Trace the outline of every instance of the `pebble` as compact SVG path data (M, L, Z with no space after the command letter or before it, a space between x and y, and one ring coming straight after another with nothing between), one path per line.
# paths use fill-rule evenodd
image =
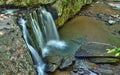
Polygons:
M117 22L113 20L108 20L108 23L111 25L115 24Z

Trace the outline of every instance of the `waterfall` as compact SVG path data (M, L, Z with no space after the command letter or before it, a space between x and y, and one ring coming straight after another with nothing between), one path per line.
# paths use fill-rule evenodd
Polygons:
M49 54L50 51L56 50L60 49L58 50L65 50L63 49L67 46L65 42L60 40L54 21L51 15L48 11L45 10L45 8L38 8L37 10L30 12L29 13L25 15L25 18L23 18L23 16L20 16L18 19L18 23L22 31L24 40L25 40L27 47L28 47L32 57L35 69L37 73L37 75L45 75L45 64L43 60L42 59L48 54ZM84 60L81 60L80 63L80 67L82 67L82 68L90 73L89 75L98 75L88 69L87 65L84 62ZM26 17L27 16L27 19Z
M31 13L26 14L25 16L29 17L25 19L27 19L26 21L22 16L18 19L18 23L22 29L23 37L30 51L35 67L36 71L37 71L38 75L45 75L44 71L45 69L45 64L42 60L42 57L45 57L51 50L60 49L62 50L63 49L66 47L66 43L64 41L60 41L58 33L53 19L51 15L48 11L45 10L45 8L38 8L38 10L36 10Z
M44 75L44 69L45 65L42 60L37 51L30 45L28 41L28 37L30 37L28 33L26 32L28 32L26 26L26 21L21 17L20 17L18 22L19 24L20 26L21 24L22 29L23 37L31 53L35 66L35 68L38 73L38 75Z
M46 41L44 49L42 49L42 53L43 57L47 55L49 52L49 51L53 49L54 50L55 49L59 49L63 50L66 46L66 43L64 41L60 41L60 40L57 29L51 14L47 11L46 12L45 8L40 8L42 9L41 12L40 16L41 22L42 25L41 25L43 29L42 33L43 32L44 33L44 37Z
M24 39L30 51L33 61L36 72L37 70L37 75L45 75L45 64L42 59L52 50L62 50L66 47L66 43L65 42L60 40L55 24L52 17L50 13L43 8L38 8L38 10L36 10L31 13L26 14L25 16L27 16L26 20L21 16L19 17L18 22L18 23L22 30L23 36ZM80 64L83 68L84 69L89 72L90 72L90 75L98 75L89 70L86 64L85 65L83 60L81 60Z
M44 27L44 30L46 38L47 41L54 40L59 40L59 37L58 32L56 28L55 24L53 20L52 15L43 8L42 8L40 16L41 17L41 21Z

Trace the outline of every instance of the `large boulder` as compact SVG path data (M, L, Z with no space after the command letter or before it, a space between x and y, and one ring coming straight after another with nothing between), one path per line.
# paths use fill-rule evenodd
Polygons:
M91 0L19 0L15 1L13 0L9 0L5 1L1 0L0 2L0 6L1 5L7 4L5 5L10 4L17 6L34 6L39 4L42 5L50 5L48 6L50 10L50 7L55 8L57 10L58 16L57 21L56 19L56 24L59 26L63 25L65 21L66 22L69 18L72 18L77 12L78 14L78 12L82 6L87 5L85 4L89 4L93 1Z
M56 3L52 5L52 6L56 8L58 12L58 16L59 16L57 20L56 19L56 24L59 26L64 24L64 22L65 22L70 18L71 18L77 13L80 11L81 7L87 4L89 4L93 1L91 0L59 0L57 1L56 2Z
M31 57L29 53L29 51L23 40L21 36L22 36L21 32L18 26L14 24L15 23L11 20L12 19L7 17L7 16L0 15L0 75L36 75L34 68L34 67Z

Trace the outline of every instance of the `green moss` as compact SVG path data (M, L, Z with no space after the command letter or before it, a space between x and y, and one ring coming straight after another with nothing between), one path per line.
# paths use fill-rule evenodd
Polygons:
M120 57L120 48L115 48L111 49L107 49L108 52L106 53L114 53L116 57Z
M60 26L64 24L64 22L65 22L70 18L72 18L75 14L79 12L82 6L86 4L89 4L93 1L91 0L85 0L87 1L83 0L69 0L69 2L66 0L62 1L64 2L67 1L67 3L63 3L62 6L64 8L59 9L63 11L58 13L62 13L58 19L56 20L56 24ZM56 5L52 6L58 8L59 8L57 3Z
M32 6L40 4L49 4L47 3L53 4L51 6L56 9L57 9L58 14L59 16L57 20L56 19L56 24L59 25L59 26L64 24L68 19L73 17L77 12L78 14L78 12L82 6L86 4L89 4L93 1L91 0L9 0L5 1L1 0L0 2L2 6L3 3L9 4L13 4L17 6Z

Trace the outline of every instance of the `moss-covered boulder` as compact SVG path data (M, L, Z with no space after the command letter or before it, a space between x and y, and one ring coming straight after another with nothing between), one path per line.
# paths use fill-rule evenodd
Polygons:
M93 1L91 0L60 0L56 1L56 3L52 5L52 6L56 8L58 12L58 16L59 16L57 20L55 21L58 26L60 26L64 24L64 22L65 22L70 18L71 18L77 13L80 11L81 7L85 5L85 4L89 4Z
M69 20L68 19L73 17L80 9L80 8L86 4L89 4L93 1L91 0L4 0L6 1L2 0L0 1L0 5L2 5L7 4L5 5L10 4L17 6L30 6L28 7L32 6L46 4L48 4L52 7L56 9L59 17L57 18L56 23L58 26L63 25L65 21Z

